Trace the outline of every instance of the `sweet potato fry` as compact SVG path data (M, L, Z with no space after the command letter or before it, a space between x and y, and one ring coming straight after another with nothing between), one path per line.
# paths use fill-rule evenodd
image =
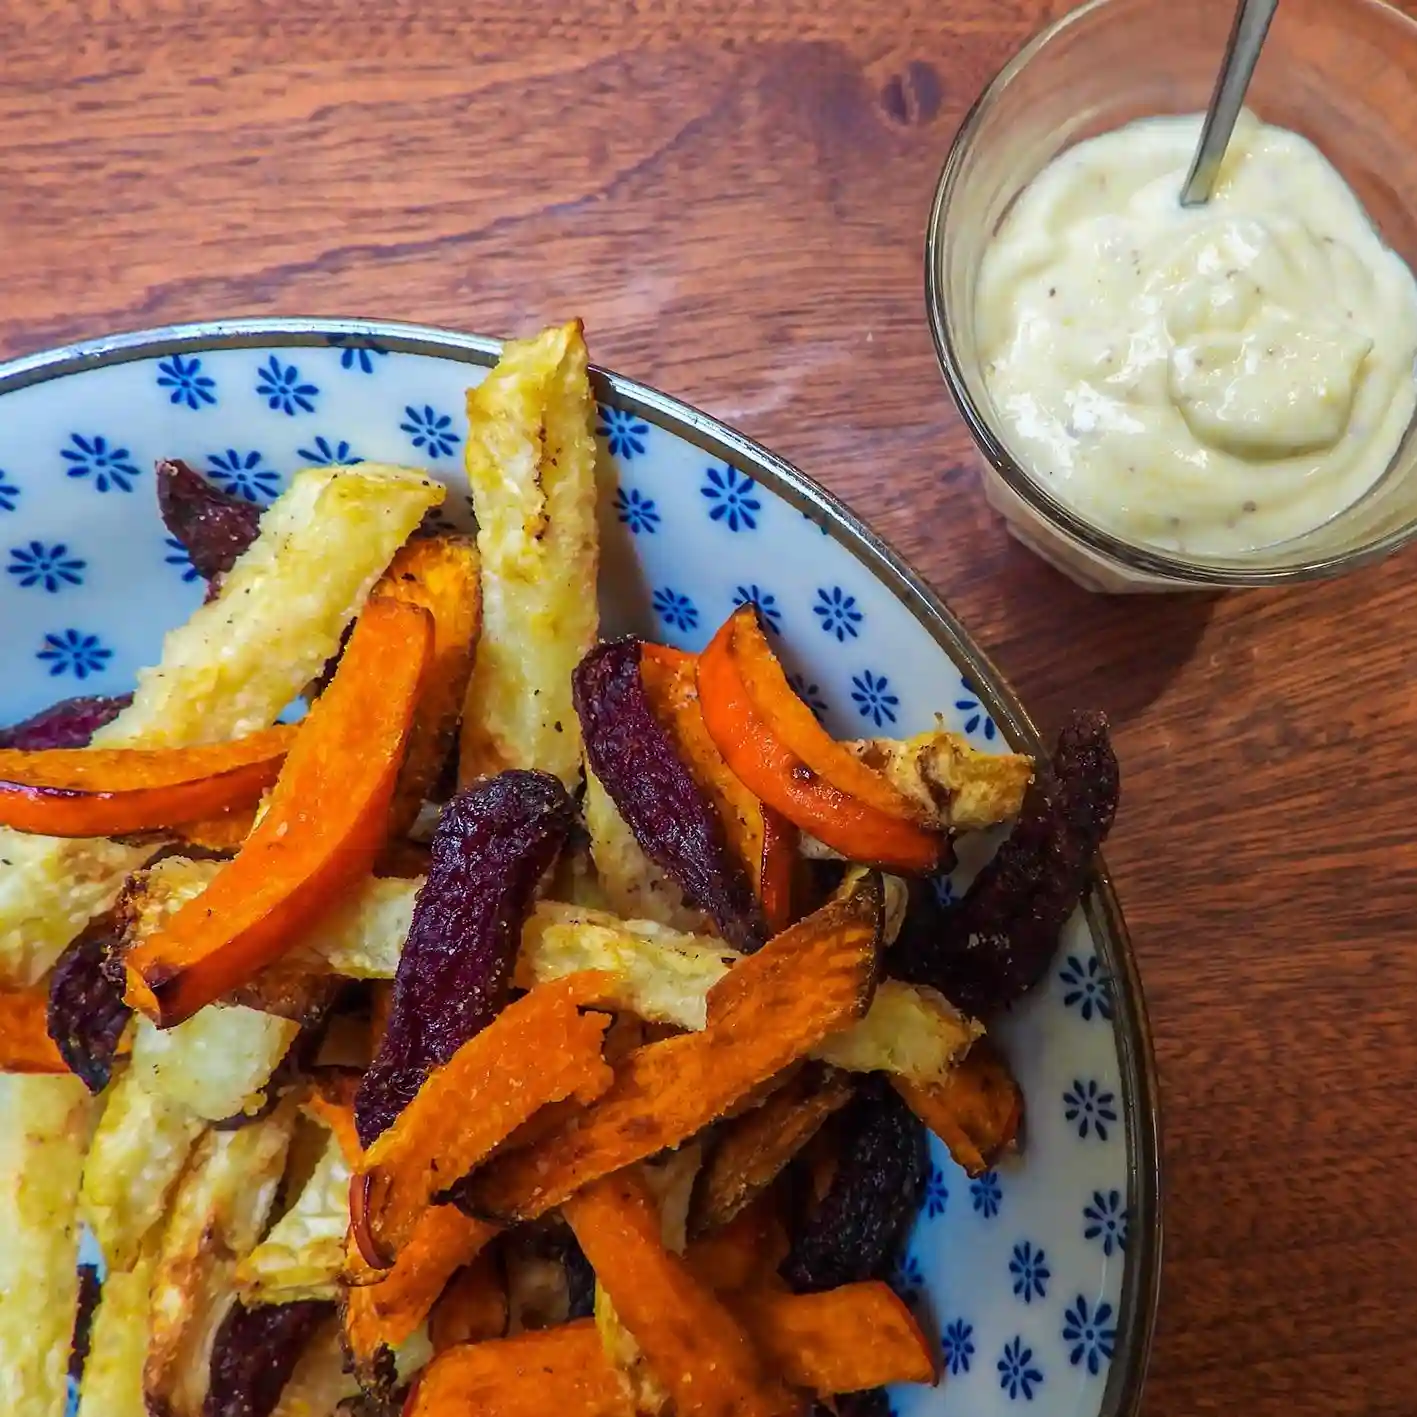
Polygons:
M472 668L481 619L481 588L477 548L471 538L449 535L413 539L402 548L371 595L404 601L424 608L432 616L434 631L432 658L420 694L390 815L389 836L395 839L405 836L437 781L456 740L460 715Z
M279 955L369 869L386 832L389 805L431 644L431 623L425 610L383 598L370 603L362 613L330 687L312 709L273 793L269 810L242 849L202 895L178 912L163 930L126 956L127 1000L164 1028L179 1022L248 978Z
M0 824L20 831L58 837L98 837L157 830L252 804L275 782L281 763L298 733L295 727L281 725L223 743L183 747L54 749L35 752L0 750Z
M490 1417L636 1417L629 1392L604 1357L593 1321L581 1320L554 1329L525 1332L509 1339L456 1346L437 1356L421 1376L408 1401L403 1417L464 1417L471 1412Z
M727 1294L749 1289L785 1288L776 1271L788 1250L789 1240L779 1209L777 1193L767 1192L760 1194L723 1227L690 1240L685 1251L686 1262L699 1278L717 1292Z
M767 1367L745 1331L725 1307L661 1241L659 1216L646 1184L637 1171L629 1170L593 1182L565 1203L564 1213L624 1324L643 1351L655 1375L672 1396L679 1417L718 1417L727 1412L739 1417L779 1417L803 1411L804 1406Z
M417 1220L438 1193L469 1172L542 1106L571 1097L588 1104L610 1087L613 1075L601 1056L602 1037L609 1020L605 1014L581 1014L577 1005L594 1001L602 990L596 975L582 974L539 987L511 1004L428 1077L413 1100L367 1150L350 1186L354 1235L367 1262L387 1269L412 1236Z
M834 901L738 964L710 991L708 1028L643 1046L624 1060L609 1091L577 1120L532 1147L495 1159L472 1178L460 1200L476 1213L500 1219L529 1219L544 1213L593 1180L686 1140L814 1047L825 1034L845 1027L865 1013L874 989L882 910L879 878L872 878L851 899Z
M430 1337L435 1353L440 1353L456 1345L482 1342L500 1338L505 1334L508 1320L508 1300L507 1289L494 1252L484 1251L454 1276L435 1305L429 1320Z
M64 1059L47 1031L48 991L43 988L21 990L0 989L0 1072L19 1073L65 1073L69 1071Z
M987 1039L980 1039L956 1068L940 1082L925 1083L902 1077L892 1078L892 1084L914 1113L946 1145L955 1161L972 1177L986 1172L1017 1137L1023 1114L1023 1094L1001 1056Z

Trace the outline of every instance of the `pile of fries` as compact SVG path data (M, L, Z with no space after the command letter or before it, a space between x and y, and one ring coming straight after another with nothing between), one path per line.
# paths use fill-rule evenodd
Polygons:
M597 459L586 349L577 322L513 344L469 400L468 476L479 528L475 539L429 530L445 489L424 471L368 464L303 470L257 522L178 462L159 465L163 515L211 583L207 602L167 640L128 703L59 705L0 747L0 1187L9 1227L0 1255L0 1408L10 1417L60 1417L75 1325L84 1334L79 1417L320 1417L340 1411L588 1416L868 1412L881 1384L937 1380L934 1352L886 1280L918 1203L927 1126L975 1173L1015 1142L1021 1097L980 1023L948 998L951 966L910 944L954 836L1031 813L1035 764L1017 755L983 756L943 729L906 741L834 742L792 692L752 606L740 608L698 656L631 639L597 643ZM95 1312L82 1312L75 1254L80 1221L93 1231L109 1270ZM276 721L303 693L311 708L296 726Z

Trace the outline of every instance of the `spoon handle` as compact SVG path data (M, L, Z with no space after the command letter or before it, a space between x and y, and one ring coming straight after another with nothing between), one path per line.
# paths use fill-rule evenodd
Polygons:
M1265 38L1279 0L1239 0L1224 59L1205 118L1196 154L1180 198L1182 207L1200 206L1209 200Z

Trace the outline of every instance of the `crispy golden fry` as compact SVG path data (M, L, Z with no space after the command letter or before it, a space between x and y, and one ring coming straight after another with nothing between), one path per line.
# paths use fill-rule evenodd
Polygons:
M593 644L597 631L598 538L594 402L587 375L588 357L579 320L524 340L508 342L496 367L467 397L469 429L465 462L479 529L477 543L482 560L483 631L464 708L459 775L463 784L508 767L536 768L555 774L571 789L580 777L580 733L571 698L571 671Z
M149 1417L143 1389L143 1369L147 1357L151 1287L155 1262L155 1253L149 1249L128 1272L109 1270L91 1328L89 1353L83 1369L78 1417Z
M4 1216L4 1239L0 1246L0 1410L8 1417L60 1417L64 1410L69 1343L77 1302L77 1258L76 1205L80 1168L95 1106L81 1082L72 1076L0 1075L0 1215Z
M440 503L445 489L417 471L364 464L307 470L296 474L287 492L264 514L258 539L223 579L219 595L166 637L159 666L142 672L133 704L95 735L96 745L161 747L219 741L270 726L285 706L320 672L379 575L429 507ZM111 905L127 875L155 849L94 840L30 837L0 828L0 858L9 863L0 874L0 983L35 984L89 919Z

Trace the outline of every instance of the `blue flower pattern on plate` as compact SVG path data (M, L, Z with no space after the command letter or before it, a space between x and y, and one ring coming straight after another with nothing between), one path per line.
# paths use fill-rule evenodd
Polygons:
M1108 1125L1117 1122L1114 1093L1103 1089L1095 1080L1075 1080L1072 1087L1063 1096L1065 1119L1075 1124L1079 1138L1086 1139L1091 1131L1098 1139L1105 1142L1108 1136Z
M175 353L172 357L159 363L159 376L156 381L159 387L171 390L170 403L197 411L205 405L214 405L217 401L215 393L216 380L202 372L201 359L196 356L186 359L179 353Z
M653 602L655 611L666 624L675 629L687 632L697 627L699 617L698 610L689 598L669 588L654 591Z
M728 465L718 466L710 466L706 471L706 479L701 488L701 495L710 502L710 520L722 522L733 532L753 530L757 527L757 516L763 504L755 494L757 485L754 479Z
M906 1254L902 1259L897 1269L894 1281L896 1291L907 1305L914 1305L918 1300L925 1281L924 1274L918 1258L913 1254Z
M12 512L16 510L21 489L8 481L5 473L0 469L0 512Z
M358 370L364 374L372 374L375 368L374 359L388 356L389 351L373 340L351 335L331 334L327 339L328 344L339 349L341 367L346 370Z
M1029 1402L1033 1400L1035 1388L1043 1385L1044 1375L1040 1368L1034 1366L1034 1355L1031 1347L1025 1347L1021 1336L1017 1336L1006 1344L996 1366L1000 1375L1000 1386L1013 1401L1021 1397Z
M300 412L313 413L319 390L316 385L301 380L298 367L293 364L283 365L274 353L258 370L257 394L265 399L270 409L292 416Z
M1112 1019L1111 982L1096 955L1090 955L1084 958L1069 954L1059 972L1059 979L1065 987L1064 1007L1076 1008L1084 1021L1091 1021L1095 1016L1104 1022Z
M131 493L133 481L139 474L138 468L130 461L131 455L127 447L115 447L102 435L83 435L76 432L69 435L72 447L61 449L61 456L67 462L66 475L72 478L91 478L97 491L104 494L113 489Z
M182 581L188 583L198 580L201 575L192 564L189 552L180 540L169 536L164 539L167 550L164 559L165 563L179 569Z
M628 461L645 453L649 429L648 425L637 416L626 411L599 405L596 435L606 441L608 450L611 455Z
M1079 1295L1074 1305L1066 1309L1062 1337L1065 1344L1069 1346L1069 1361L1074 1367L1085 1366L1094 1377L1100 1372L1102 1364L1112 1358L1117 1330L1112 1322L1113 1306L1105 1301L1095 1301L1095 1307L1090 1309L1086 1296Z
M822 629L842 643L859 635L859 627L864 617L857 604L856 597L847 593L839 586L818 589L814 612L818 618Z
M349 442L343 439L332 440L318 434L310 448L299 448L296 455L312 466L326 466L355 465L364 461L360 456L355 455Z
M959 896L952 877L948 873L931 878L931 886L937 902L943 908L949 908L958 902Z
M934 1218L944 1214L949 1196L948 1188L943 1173L938 1166L931 1165L927 1174L922 1201L922 1208L927 1216Z
M48 664L50 676L55 677L70 673L81 680L102 671L114 652L102 644L97 635L70 629L45 634L43 646L36 654L36 658Z
M620 487L616 491L613 504L618 520L627 527L633 535L653 534L662 519L654 501L637 490Z
M811 710L820 723L828 712L828 706L818 685L810 681L802 672L794 672L789 677L789 685L797 695Z
M253 503L267 502L279 491L280 475L270 468L262 466L262 454L258 451L240 452L229 447L225 452L209 455L208 460L211 479L226 491Z
M421 409L410 405L405 407L405 421L400 424L401 430L408 434L414 448L425 451L429 456L435 459L451 455L461 440L460 435L452 430L452 419L450 415L438 413L431 405L424 404Z
M992 1219L999 1214L1003 1193L1000 1179L996 1171L989 1170L971 1181L970 1188L973 1210L985 1219Z
M900 701L898 696L889 690L889 678L884 675L874 675L869 669L860 675L852 677L852 697L862 717L869 719L878 728L896 721Z
M961 677L961 696L955 700L954 707L964 716L964 731L969 735L980 731L987 741L993 742L998 732L995 723L979 699L977 690L968 678Z
M1044 1250L1028 1241L1015 1244L1009 1264L1009 1270L1012 1280L1013 1294L1029 1304L1036 1298L1041 1300L1046 1297L1047 1284L1051 1277Z
M1114 1250L1124 1251L1126 1247L1128 1224L1128 1210L1120 1190L1114 1188L1107 1191L1094 1191L1091 1201L1084 1208L1084 1238L1099 1244L1105 1255L1111 1256Z
M761 590L757 584L739 585L735 589L733 604L735 608L750 603L756 605L760 618L767 629L774 633L780 633L782 626L782 615L774 594Z
M973 1340L974 1331L973 1326L962 1318L956 1318L944 1326L941 1334L940 1349L945 1366L951 1375L958 1376L968 1372L976 1350Z
M82 584L86 561L70 555L67 545L59 542L48 546L36 540L23 547L11 548L12 561L6 568L22 588L39 587L52 594L58 592L67 585L77 586Z

